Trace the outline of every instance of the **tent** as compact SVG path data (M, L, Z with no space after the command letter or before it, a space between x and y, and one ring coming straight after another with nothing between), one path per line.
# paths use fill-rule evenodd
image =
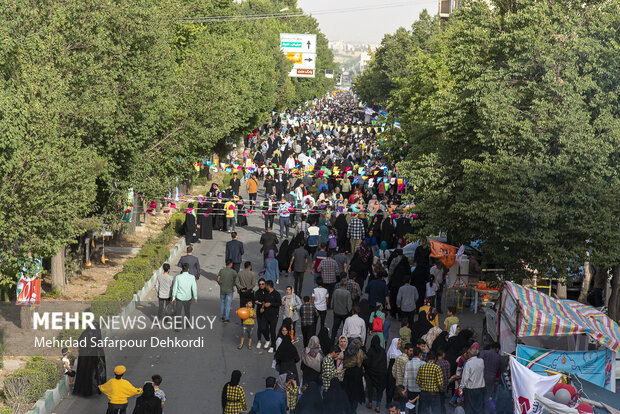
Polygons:
M597 347L609 350L609 377L615 374L615 355L620 349L620 329L617 323L610 319L607 315L588 305L573 301L556 299L530 288L507 281L503 290L499 310L499 341L503 352L512 353L517 350L517 343L546 350L579 351L587 355L589 351L595 351ZM604 385L615 392L615 378L608 378ZM568 373L580 373L572 370L563 365L562 370Z

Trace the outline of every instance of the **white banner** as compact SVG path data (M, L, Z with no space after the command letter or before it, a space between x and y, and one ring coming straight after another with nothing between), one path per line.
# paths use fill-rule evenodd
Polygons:
M551 400L541 395L535 394L535 398L536 400L535 405L538 405L548 413L551 414L579 414L579 411L573 408L569 408L568 406Z
M559 374L551 376L545 376L535 373L526 367L520 364L512 355L510 358L510 364L512 383L513 404L514 414L535 414L542 411L535 410L535 408L540 408L540 404L535 404L536 399L535 394L543 395L550 391L553 387L560 379L563 375Z

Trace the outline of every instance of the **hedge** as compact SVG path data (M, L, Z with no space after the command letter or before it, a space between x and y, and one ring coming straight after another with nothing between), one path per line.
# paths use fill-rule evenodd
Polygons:
M45 392L48 388L48 377L37 369L19 369L14 372L4 380L4 394L7 402L13 409L18 410L24 409L26 405L35 403Z
M32 357L26 364L24 369L17 370L10 375L3 382L5 400L11 408L0 408L0 414L7 414L11 413L15 410L20 412L26 409L29 405L34 403L49 389L55 388L61 377L61 372L58 365L54 362L46 360L41 357Z
M119 314L123 307L127 305L132 299L134 294L138 292L151 277L154 271L158 269L169 257L169 244L182 230L186 214L176 213L170 217L169 223L156 238L149 239L140 250L135 258L126 261L123 266L123 270L114 276L114 280L109 283L103 295L95 297L91 305L91 310L97 319L101 316L114 316Z
M34 358L26 362L25 369L30 369L39 371L42 375L46 382L47 389L51 389L55 388L57 384L60 379L60 373L59 366L55 363L51 361L47 360L39 360Z

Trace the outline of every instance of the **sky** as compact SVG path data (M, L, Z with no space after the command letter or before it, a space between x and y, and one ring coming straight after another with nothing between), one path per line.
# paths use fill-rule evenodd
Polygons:
M432 16L438 12L438 0L309 0L297 0L298 5L306 12L310 12L318 21L322 31L331 42L339 40L375 44L379 44L385 33L392 33L401 26L409 29L421 11L426 8Z

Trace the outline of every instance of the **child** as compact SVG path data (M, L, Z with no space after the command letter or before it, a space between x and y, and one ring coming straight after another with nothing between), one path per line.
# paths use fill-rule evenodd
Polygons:
M401 340L401 344L402 343L406 344L411 342L411 330L408 326L409 323L407 319L404 319L401 323L401 327L399 331L399 336Z
M455 316L456 310L454 307L448 307L447 314L447 316L444 321L444 325L445 331L449 332L452 325L458 325L459 323L459 318Z
M426 299L430 299L430 305L431 307L435 307L435 301L436 293L439 288L439 286L437 282L435 280L432 276L427 279L426 288Z
M155 396L159 398L161 402L162 412L162 414L163 414L164 405L166 400L166 396L163 390L159 388L160 385L162 381L162 377L160 375L156 374L152 376L152 383L155 390Z
M327 240L328 247L328 251L334 253L335 255L338 246L337 244L337 240L336 231L334 227L330 228Z
M243 320L242 325L242 333L240 345L237 347L240 351L243 347L246 333L248 337L248 349L251 350L252 348L252 334L254 329L256 313L251 299L246 302L246 308L249 309L250 315L247 319Z
M70 386L73 386L74 380L74 378L76 374L72 369L71 364L69 357L69 352L68 348L63 348L62 351L62 361L64 369L64 375L68 376L70 380Z

